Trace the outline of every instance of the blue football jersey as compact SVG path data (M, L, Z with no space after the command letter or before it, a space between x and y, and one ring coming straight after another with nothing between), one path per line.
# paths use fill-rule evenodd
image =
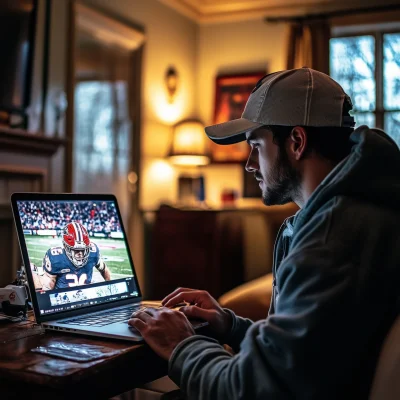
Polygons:
M100 252L96 244L92 243L91 242L89 255L87 263L83 267L78 268L70 261L62 247L54 247L49 249L46 253L43 262L43 267L46 272L51 275L56 275L56 281L54 289L79 286L88 284L92 282L93 268L99 265L100 259Z

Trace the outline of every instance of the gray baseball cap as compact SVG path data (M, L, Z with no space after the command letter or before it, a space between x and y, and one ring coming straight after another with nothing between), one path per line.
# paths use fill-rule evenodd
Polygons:
M264 77L258 82L250 95L241 118L206 127L205 131L209 138L218 144L231 144L246 140L246 133L265 125L331 127L355 127L354 118L350 116L343 116L343 105L346 98L350 99L339 84L326 74L309 68L304 68L281 71L269 74Z

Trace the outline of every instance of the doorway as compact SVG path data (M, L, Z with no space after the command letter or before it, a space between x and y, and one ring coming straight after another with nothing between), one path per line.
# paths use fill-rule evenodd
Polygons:
M68 90L69 114L67 118L67 131L69 139L69 148L67 160L67 184L71 192L82 193L112 193L117 197L125 227L130 231L134 218L139 216L138 207L138 187L140 160L140 83L142 46L144 42L144 34L139 30L79 3L71 2L70 32L71 44L69 53L70 57Z

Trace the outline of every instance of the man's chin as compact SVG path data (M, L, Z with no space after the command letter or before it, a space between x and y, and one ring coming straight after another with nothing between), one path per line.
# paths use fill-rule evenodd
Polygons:
M267 191L263 191L262 198L264 205L269 206L279 205L283 205L291 202L294 200L288 195L283 195L279 193Z

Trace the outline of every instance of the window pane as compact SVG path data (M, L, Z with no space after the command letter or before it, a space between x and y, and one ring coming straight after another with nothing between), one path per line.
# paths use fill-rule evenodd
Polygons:
M386 112L384 118L384 128L385 132L389 135L395 140L399 147L400 147L400 112Z
M75 125L74 148L74 191L81 193L86 192L94 193L103 190L113 191L117 183L123 181L121 176L126 176L129 169L129 157L130 153L129 140L130 130L128 116L128 87L125 81L112 81L92 81L78 82L75 91Z
M375 121L375 114L373 113L355 113L353 114L356 124L355 126L356 128L362 125L366 125L371 128L376 126Z
M395 34L385 34L383 43L384 47L384 107L386 109L400 109L400 33Z
M375 68L374 43L375 41L373 36L355 36L357 37L337 38L330 39L330 73L331 77L340 83L347 94L351 97L355 111L371 111L375 110Z

